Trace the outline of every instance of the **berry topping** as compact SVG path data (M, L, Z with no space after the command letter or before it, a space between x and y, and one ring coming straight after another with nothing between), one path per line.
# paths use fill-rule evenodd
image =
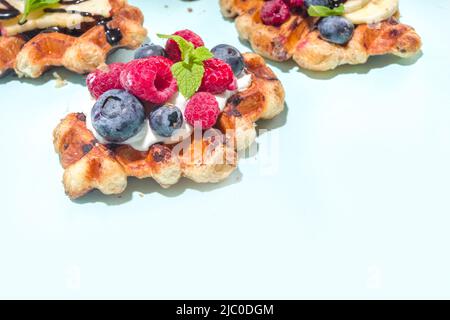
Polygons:
M204 129L208 129L214 126L217 121L220 111L217 100L212 94L205 92L199 92L194 95L189 101L186 107L185 114L186 121L193 126L200 126Z
M343 4L347 1L345 0L329 0L329 7L333 8L337 8L338 7L342 4Z
M149 119L151 128L159 135L165 137L171 137L176 129L182 128L183 120L183 115L180 109L175 106L166 105L158 108L149 114Z
M89 91L94 98L97 99L104 93L109 90L114 89L123 89L123 88L120 82L120 74L126 64L120 63L113 63L103 68L98 69L88 75L86 79L86 83Z
M285 4L289 7L290 10L294 12L298 12L303 6L304 4L304 0L283 0Z
M177 35L192 43L193 44L195 48L204 46L204 43L200 36L189 30L181 30L176 32L175 31L174 35ZM166 48L167 57L174 62L177 62L181 60L181 53L178 45L174 40L170 39L169 39L166 44Z
M354 25L350 21L343 17L337 16L331 16L322 18L318 25L318 29L320 33L320 35L323 39L332 43L343 45L347 43L352 38L354 30Z
M164 48L158 45L151 43L147 44L143 44L140 48L136 50L134 58L136 59L140 59L147 58L153 56L161 56L165 57L166 53Z
M265 25L279 26L290 18L290 11L288 6L281 0L271 0L266 2L265 2L261 10L260 16L262 21Z
M95 104L91 112L92 124L98 134L110 142L115 143L121 143L136 135L143 126L145 118L144 108L140 101L133 95L123 90L109 90L100 97Z
M152 57L145 59L141 59L132 61L127 64L122 72L120 77L122 86L131 93L142 100L156 104L163 104L171 98L177 90L177 86L176 81L171 72L172 61L163 57Z
M245 66L243 57L239 50L232 46L224 44L220 44L212 49L211 52L213 53L214 57L223 61L230 65L235 76L239 76L242 72Z
M230 88L230 85L232 85L234 80L234 75L230 65L221 60L216 58L214 58L203 61L205 71L199 91L203 91L208 92L214 94L219 94L225 91Z

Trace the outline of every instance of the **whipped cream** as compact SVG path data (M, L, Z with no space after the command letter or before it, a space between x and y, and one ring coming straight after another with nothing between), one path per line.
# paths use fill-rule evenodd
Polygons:
M127 140L118 144L127 145L139 151L146 151L153 145L157 143L172 144L182 141L191 135L193 131L193 127L186 122L185 118L181 128L175 131L171 137L163 137L158 135L152 130L148 118L144 122L143 128L134 136ZM237 89L232 91L228 90L221 94L215 96L221 111L225 108L227 102L230 97L237 93L245 90L250 87L252 80L252 76L244 71L237 79ZM112 143L102 137L95 129L92 124L91 113L95 101L90 97L89 101L81 102L83 107L82 111L86 116L86 126L93 134L98 141L102 144L107 144ZM177 92L168 103L177 106L184 115L188 100L178 92Z
M388 19L394 15L399 9L399 0L349 0L344 3L345 11L344 17L356 25L361 24L374 24Z

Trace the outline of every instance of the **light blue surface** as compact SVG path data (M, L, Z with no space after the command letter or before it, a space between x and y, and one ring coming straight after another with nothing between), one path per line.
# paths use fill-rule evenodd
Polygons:
M270 63L286 87L288 111L272 122L265 122L261 127L274 129L273 134L260 136L260 153L243 160L238 173L220 185L204 186L184 181L170 190L163 190L151 181L131 180L127 192L120 198L93 194L73 203L64 194L61 182L62 170L52 145L52 130L67 110L68 101L86 93L82 78L60 71L72 83L57 90L50 72L40 81L22 80L11 77L1 79L0 138L2 178L1 189L2 209L0 215L0 297L19 298L450 298L450 144L449 35L450 0L402 0L401 7L404 22L414 26L424 39L423 55L417 59L403 61L392 57L376 57L364 66L346 67L324 74L301 71L292 63ZM146 15L146 26L153 32L170 33L179 29L189 28L201 34L209 48L223 42L248 50L238 39L233 24L222 18L216 1L183 2L178 0L150 1L130 1L141 7ZM279 151L278 166L268 168L259 160L270 145ZM122 59L131 54L122 51L113 58Z

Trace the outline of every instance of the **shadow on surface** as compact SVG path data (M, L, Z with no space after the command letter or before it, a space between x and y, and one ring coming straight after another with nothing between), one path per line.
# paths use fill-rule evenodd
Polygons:
M25 84L29 84L37 86L41 86L48 83L52 81L56 83L56 79L53 74L55 72L64 80L70 83L80 85L85 85L85 76L77 74L66 69L61 67L56 68L52 68L47 71L40 77L36 79L28 78L21 78L16 75L11 69L7 74L0 79L0 85L6 84L12 82L19 82Z
M122 205L136 198L142 197L143 198L147 195L154 193L160 194L165 197L172 198L178 197L188 190L192 190L200 192L206 193L232 185L242 180L242 174L238 168L225 181L215 184L198 184L186 178L182 178L177 184L168 189L163 189L157 182L150 178L141 180L136 178L129 178L126 190L120 195L107 196L96 190L79 199L72 201L76 204L99 203L103 203L110 206Z

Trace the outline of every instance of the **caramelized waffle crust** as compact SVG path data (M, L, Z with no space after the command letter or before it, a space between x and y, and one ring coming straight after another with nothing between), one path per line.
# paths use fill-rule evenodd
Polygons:
M421 38L412 27L399 23L397 17L393 17L376 25L361 24L356 26L354 36L347 45L343 46L330 43L321 39L318 32L315 28L316 18L299 15L292 15L290 19L279 27L264 25L260 18L260 11L264 0L220 0L221 11L225 17L234 18L237 30L241 38L249 41L253 49L259 54L270 59L278 61L286 61L293 58L300 67L315 71L325 71L334 69L340 65L349 64L365 64L370 56L392 54L404 58L411 57L421 50Z
M0 36L0 76L10 69L14 69L19 76L34 78L38 78L49 68L53 66L61 66L80 74L91 72L101 65L105 63L108 54L117 47L123 47L135 49L143 43L147 35L147 31L143 26L144 18L142 12L137 8L129 5L126 0L109 0L111 8L111 19L107 24L108 28L120 29L123 38L117 44L111 45L107 40L105 33L105 27L101 25L95 25L91 27L79 37L57 32L45 33L40 33L27 41L25 36L20 35L14 36Z
M127 145L109 146L100 144L86 127L86 118L84 114L70 114L64 118L54 131L54 146L64 169L63 183L67 194L72 199L79 198L95 188L106 194L120 194L126 189L128 176L136 177L140 179L153 178L163 187L169 187L175 184L184 176L198 183L215 183L224 180L236 169L238 162L237 150L247 148L256 138L255 122L261 119L270 119L281 113L284 108L284 89L274 74L265 64L264 59L257 54L244 54L247 72L252 75L252 82L249 88L231 97L221 115L216 128L207 135L193 136L178 145L155 144L146 152L137 151Z

